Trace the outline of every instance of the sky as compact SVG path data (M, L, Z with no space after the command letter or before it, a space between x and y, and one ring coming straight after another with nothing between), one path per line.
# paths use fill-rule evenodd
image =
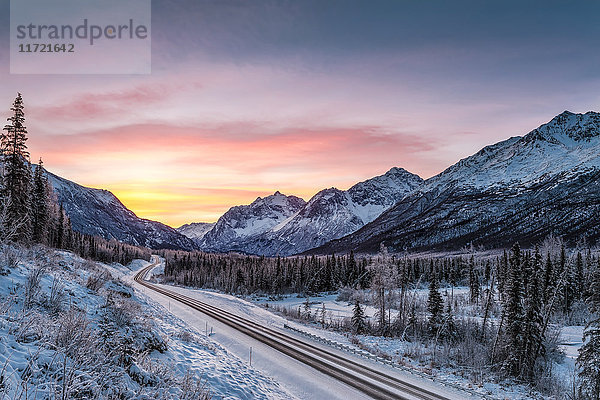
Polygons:
M21 75L9 74L9 1L0 0L0 115L6 119L17 91L23 94L32 161L42 156L47 170L86 186L108 189L139 216L178 226L187 222L214 221L231 206L249 203L276 190L308 199L319 190L333 186L344 189L398 165L427 179L489 144L530 131L565 110L575 112L600 111L600 3L569 1L401 1L305 0L299 1L176 0L152 1L152 73L148 75Z

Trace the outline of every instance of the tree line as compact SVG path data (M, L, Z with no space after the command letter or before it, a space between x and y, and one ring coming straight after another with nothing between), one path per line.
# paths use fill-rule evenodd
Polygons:
M600 392L600 316L600 258L589 249L567 250L559 239L551 238L539 248L524 250L516 243L512 248L494 256L477 256L418 257L390 255L383 246L378 255L357 257L352 253L345 255L280 257L272 258L235 254L225 255L167 250L160 253L166 259L165 278L167 282L245 295L253 293L271 295L299 293L309 296L319 292L335 291L355 293L344 298L354 303L354 315L342 324L332 322L335 328L345 329L356 334L371 334L425 342L443 347L452 363L470 368L478 368L524 382L545 386L551 361L559 352L556 340L556 326L570 319L575 325L589 319L586 340L579 360L581 371L580 397L598 399ZM287 310L288 315L327 325L324 317L298 310ZM365 303L376 308L374 319L366 318L364 311ZM467 295L454 295L455 287L468 287ZM421 297L417 294L424 289L427 294ZM472 310L477 310L477 318L472 317Z
M40 244L56 248L70 250L83 257L105 262L119 262L125 264L137 258L149 260L150 251L113 240L107 240L100 237L84 234L73 230L68 216L59 202L47 178L41 158L36 166L30 163L30 154L27 149L27 132L23 100L19 92L11 107L11 115L0 136L0 243L14 242L27 245Z

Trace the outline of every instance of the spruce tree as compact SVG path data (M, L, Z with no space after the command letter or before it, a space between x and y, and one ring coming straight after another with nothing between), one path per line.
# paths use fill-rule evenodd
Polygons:
M530 381L533 377L535 364L538 356L538 352L542 349L543 337L543 319L541 306L542 294L539 287L542 258L536 247L532 268L525 272L529 274L525 311L523 342L523 353L524 357L521 375Z
M307 320L310 320L311 318L311 308L310 301L309 297L307 297L304 303L304 309L303 318Z
M469 277L470 299L470 303L477 303L479 298L480 292L480 285L478 273L475 269L475 263L472 255L469 264Z
M587 299L592 315L584 331L583 339L584 343L579 352L577 363L580 369L579 375L580 381L579 393L581 398L587 400L596 400L600 399L600 264L593 271L590 295Z
M55 245L58 249L63 248L64 244L64 210L61 202L60 206L57 226L56 241Z
M360 334L365 333L366 329L366 321L364 311L361 306L357 299L354 306L352 319L351 319L353 330L356 334Z
M429 324L430 332L435 335L438 330L441 326L442 320L442 316L444 309L444 303L440 292L438 283L437 278L433 276L430 283L427 307L429 314Z
M583 299L583 296L585 292L584 264L583 259L581 252L578 252L576 258L574 273L575 277L575 288L574 299L579 300Z
M457 334L457 330L456 325L454 320L454 316L451 304L452 303L448 302L446 307L446 311L444 317L444 337L449 341L455 341Z
M33 237L33 241L37 243L47 243L47 233L49 221L49 188L47 178L44 172L41 157L35 170L32 196L32 220L33 224L32 229Z
M545 307L548 303L550 298L551 298L554 287L554 282L553 265L551 259L549 251L546 256L546 260L544 272L544 280L542 288L543 302Z
M372 276L371 285L371 289L373 290L374 302L377 308L375 315L379 330L380 335L386 336L389 332L387 309L388 303L388 292L393 286L396 280L395 273L395 266L390 262L390 258L387 249L382 243L380 247L380 252L376 262L372 263L370 268Z
M0 195L3 201L7 202L7 215L4 223L3 232L15 231L14 239L20 241L28 241L31 237L32 230L31 205L31 172L28 160L30 156L26 146L27 132L25 125L24 107L22 97L19 92L11 108L13 115L7 119L9 123L3 128L3 132L0 138L0 146L2 153L3 183Z
M517 242L511 250L511 255L509 261L509 268L507 280L507 291L506 300L504 305L507 324L506 358L503 367L504 371L509 375L516 377L520 375L523 357L523 309L522 302L523 298L522 277L522 256L520 247Z
M325 326L327 313L325 304L323 301L322 306L319 316L319 322L323 329Z

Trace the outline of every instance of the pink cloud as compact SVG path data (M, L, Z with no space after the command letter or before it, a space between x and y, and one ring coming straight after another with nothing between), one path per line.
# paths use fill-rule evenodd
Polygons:
M200 128L163 125L137 125L76 135L54 135L32 139L32 144L59 162L74 162L73 155L121 153L137 153L151 151L175 154L170 166L221 165L236 169L241 173L256 173L266 169L302 166L308 168L349 168L375 164L379 169L396 165L408 167L405 161L415 161L418 155L434 149L436 144L430 139L407 133L385 131L375 126L340 128L287 128L275 133L262 133L271 130L256 123L234 123Z
M437 146L430 140L410 133L390 132L375 126L339 128L290 128L277 130L266 124L240 122L200 127L186 127L157 124L133 125L75 135L52 135L32 137L30 147L35 157L40 153L50 170L83 184L113 190L141 216L158 219L175 225L196 220L214 220L231 206L250 203L258 196L265 196L277 190L307 199L323 188L334 186L344 189L359 181L381 174L393 166L400 166L413 171L422 164L421 158Z
M56 105L34 107L30 111L33 118L42 119L65 120L85 120L91 118L99 118L129 114L139 108L146 108L155 107L157 103L163 102L175 93L185 89L197 89L202 86L198 83L173 83L159 82L150 84L143 84L120 90L96 93L82 93L66 101Z

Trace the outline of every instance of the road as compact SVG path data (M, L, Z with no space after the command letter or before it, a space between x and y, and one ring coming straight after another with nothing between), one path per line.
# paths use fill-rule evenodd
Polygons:
M263 326L253 321L172 290L151 283L145 280L148 272L160 263L160 258L153 256L153 263L139 271L134 278L135 282L147 288L182 304L228 326L269 347L361 392L370 398L386 400L391 399L414 400L444 400L457 398L455 394L441 387L439 391L421 387L412 383L370 366L363 362L356 361L351 358L292 336L283 332ZM462 393L463 398L469 396Z

